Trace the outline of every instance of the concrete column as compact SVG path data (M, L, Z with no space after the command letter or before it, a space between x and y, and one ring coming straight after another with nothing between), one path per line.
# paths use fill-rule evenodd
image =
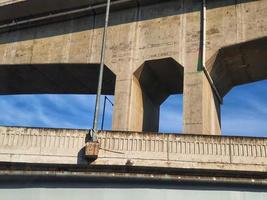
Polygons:
M115 94L115 101L113 119L113 125L112 130L128 131L153 131L157 132L159 127L159 113L160 105L152 101L148 96L146 92L141 86L139 82L134 75L131 79L127 80L121 80L117 81L116 85Z
M115 86L114 105L113 111L112 122L112 130L124 131L128 131L130 130L129 123L129 113L131 104L130 103L131 91L131 79L125 79L125 80L120 77L117 76L117 78Z
M185 74L184 80L185 78L184 85L184 106L183 111L184 109L183 124L183 132L190 134L200 134L217 135L221 134L220 115L220 106L216 97L212 90L212 89L204 73L205 72L193 72Z
M134 72L129 79L121 79L117 77L115 93L115 103L113 119L113 130L136 131L145 131L158 132L159 126L160 105L167 99L169 95L181 93L183 89L183 67L170 57L165 59L162 59L147 61Z
M138 79L134 76L133 78L132 87L131 106L130 113L130 126L131 130L144 131L150 131L157 132L159 128L159 121L160 103L155 101L155 99L153 99L148 95L148 91L144 88L141 85Z

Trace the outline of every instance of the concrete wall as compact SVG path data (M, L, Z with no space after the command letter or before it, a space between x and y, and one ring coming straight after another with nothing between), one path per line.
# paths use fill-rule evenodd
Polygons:
M92 163L94 165L106 165L110 166L114 165L125 166L130 163L134 166L177 168L208 169L267 172L267 138L261 138L227 137L212 136L163 134L131 132L100 132L98 136L100 144L100 152L97 160ZM87 164L84 154L84 147L87 140L85 136L89 133L85 130L43 129L0 127L0 162L48 163L57 164Z
M220 134L220 107L206 78L202 71L198 71L200 59L200 14L201 6L200 1L189 0L185 1L179 0L113 12L112 14L108 35L106 58L105 63L117 76L115 92L115 104L113 118L113 130L142 131L144 126L143 121L136 118L136 113L143 112L142 103L142 93L137 91L133 73L146 61L167 58L171 58L184 67L184 85L183 132L199 134ZM29 64L52 63L99 63L99 58L104 15L97 15L29 28L0 34L0 64L20 64L25 63ZM267 0L254 1L244 0L237 1L231 0L217 0L208 2L207 23L207 60L213 56L222 47L235 44L267 35L267 11Z

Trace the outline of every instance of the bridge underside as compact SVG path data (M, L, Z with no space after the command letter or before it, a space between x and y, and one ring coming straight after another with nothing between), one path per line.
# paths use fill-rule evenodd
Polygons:
M106 0L48 0L42 1L44 0L17 0L11 1L0 0L0 24L3 23L11 22L14 20L18 20L41 16L42 15L60 12L69 10L74 9L79 9L91 7L93 8L88 11L86 11L82 14L81 12L79 15L101 13L105 12L105 8ZM149 4L169 1L171 0L123 0L125 1L117 0L111 0L111 10L119 10L125 8L141 6ZM12 12L12 15L9 13Z
M0 95L23 94L96 94L98 81L99 69L99 64L33 64L29 65L25 64L19 64L17 65L0 65ZM103 87L102 94L109 95L114 95L116 77L114 73L108 68L104 66L103 83Z
M211 76L221 95L224 96L234 87L239 85L267 79L267 36L262 38L256 39L238 44L225 47L219 50L207 63L207 67L210 72Z

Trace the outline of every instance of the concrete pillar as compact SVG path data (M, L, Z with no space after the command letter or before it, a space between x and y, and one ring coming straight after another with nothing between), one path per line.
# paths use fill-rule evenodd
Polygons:
M115 90L115 103L113 119L113 130L136 131L147 131L158 132L159 127L160 105L167 99L169 95L174 94L182 93L183 87L183 67L171 58L147 61L135 71L129 79L117 80Z
M157 132L159 128L159 121L160 103L157 102L149 96L148 91L143 87L142 86L137 78L138 77L133 76L132 87L132 91L131 102L131 106L129 114L130 114L130 122L129 124L130 130L143 131L150 131Z
M216 97L212 90L212 89L204 73L205 72L193 72L185 74L184 80L185 78L184 85L184 95L183 102L184 100L183 109L184 113L183 118L183 132L190 134L200 134L217 135L221 134L220 113L220 106Z
M112 130L123 131L128 131L130 130L129 123L129 113L131 105L130 102L131 92L131 83L132 79L122 79L122 77L117 76L115 87L114 102L113 114L112 119Z
M135 76L132 76L132 78L128 80L117 81L116 85L115 94L115 99L112 128L113 130L128 131L153 131L157 132L159 127L159 113L160 105L150 99L145 90L141 86L139 82Z

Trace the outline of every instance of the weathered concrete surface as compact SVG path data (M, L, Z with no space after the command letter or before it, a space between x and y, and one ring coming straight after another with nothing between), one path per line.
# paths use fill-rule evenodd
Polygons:
M227 137L211 136L162 134L130 132L100 132L98 136L100 144L100 150L98 158L92 165L124 166L131 165L138 167L154 167L173 168L227 170L267 172L267 138L261 138ZM82 164L87 162L84 155L84 148L88 131L84 130L50 129L17 128L7 127L1 127L0 132L0 162L13 162L53 164Z
M192 0L188 1L176 0L117 11L111 14L110 26L108 30L108 38L105 64L116 74L115 99L115 104L113 116L113 130L122 130L143 131L145 126L154 131L158 112L150 103L147 109L152 111L156 117L151 124L144 124L145 115L142 101L146 98L138 87L134 74L145 62L171 58L184 67L183 133L206 134L220 134L220 107L206 78L202 71L198 71L200 59L200 19L201 2ZM0 34L0 65L32 64L79 63L99 63L103 18L103 14L98 14L44 25ZM267 36L267 0L254 1L244 0L238 1L228 0L216 1L208 1L207 22L207 60L214 58L218 51L226 46L240 44L246 41ZM209 66L210 71L215 70L216 66ZM136 116L141 116L140 120L136 121ZM259 64L264 67L262 58ZM223 80L216 84L220 85Z
M79 160L84 152L81 152L85 142L87 131L75 130L69 130L41 129L30 129L24 128L20 129L14 128L6 128L2 127L1 130L1 160L5 161L9 160L14 162L16 160L19 162L44 163L77 163L81 162Z

